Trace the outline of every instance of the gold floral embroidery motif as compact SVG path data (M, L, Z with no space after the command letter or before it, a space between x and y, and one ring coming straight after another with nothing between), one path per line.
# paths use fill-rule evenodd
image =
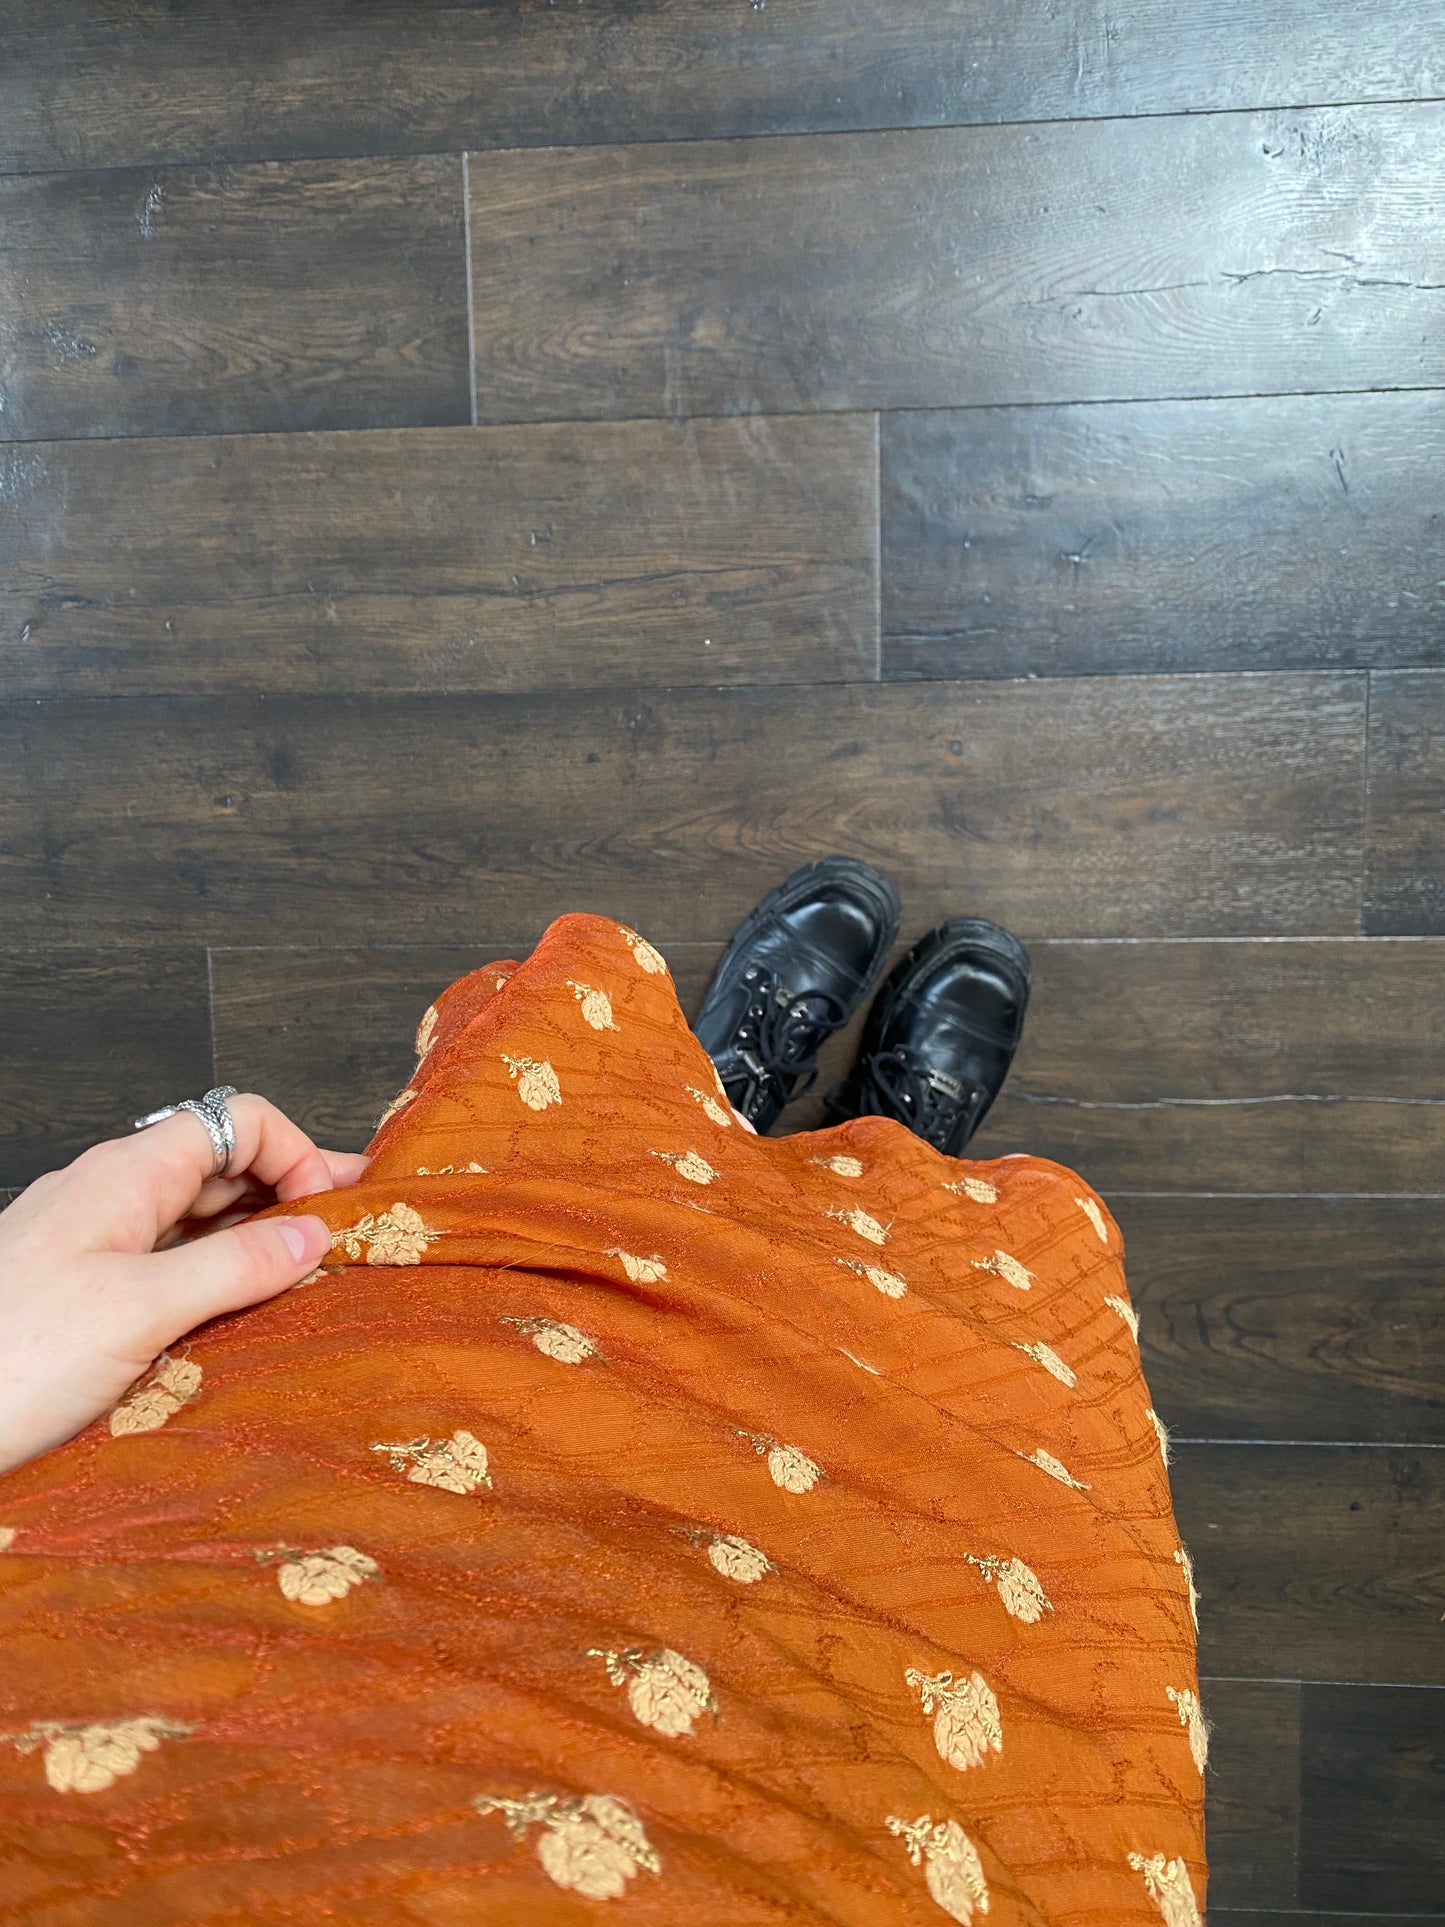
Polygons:
M1015 1289L1026 1292L1030 1290L1034 1281L1034 1275L1015 1258L998 1248L990 1258L973 1261L974 1268L982 1269L998 1277Z
M1031 1454L1022 1454L1026 1462L1033 1464L1057 1481L1077 1490L1086 1491L1092 1489L1088 1483L1077 1480L1059 1460L1042 1448L1038 1448Z
M1192 1557L1186 1548L1181 1545L1173 1555L1174 1562L1179 1564L1186 1578L1190 1611L1195 1631L1199 1631L1198 1604L1199 1596L1196 1589Z
M1077 1384L1076 1373L1046 1344L1039 1341L1031 1343L1016 1343L1015 1348L1026 1354L1066 1386L1072 1388Z
M619 926L619 932L638 965L646 974L665 974L667 969L666 962L659 951L634 931L624 926Z
M1046 1611L1054 1610L1035 1574L1021 1561L1016 1558L1005 1560L989 1557L981 1558L966 1554L964 1562L974 1566L987 1583L996 1584L1000 1600L1008 1613L1027 1625L1038 1622Z
M1197 1769L1203 1774L1207 1763L1209 1731L1198 1696L1191 1690L1168 1687L1165 1694L1175 1706L1181 1725L1186 1729L1190 1752Z
M374 1560L352 1547L342 1545L305 1552L280 1567L277 1574L280 1589L286 1598L302 1605L315 1606L343 1598L349 1590L367 1580L379 1577L381 1569Z
M969 1927L976 1913L989 1912L989 1894L978 1852L960 1825L952 1819L935 1824L927 1813L911 1823L890 1815L886 1823L891 1832L902 1837L914 1867L926 1862L925 1879L929 1893L939 1907L962 1927Z
M887 1241L888 1229L870 1214L860 1209L849 1209L829 1209L824 1215L848 1225L856 1234L870 1242L881 1246Z
M1203 1927L1185 1864L1182 1859L1168 1859L1161 1853L1147 1858L1137 1853L1130 1853L1129 1866L1142 1873L1148 1894L1158 1907L1165 1927Z
M962 1195L977 1203L993 1203L997 1201L998 1194L995 1186L990 1182L971 1176L966 1176L956 1182L943 1185L942 1188L956 1195Z
M509 1068L509 1076L517 1082L519 1098L528 1108L539 1112L562 1101L557 1074L548 1060L538 1061L526 1056L512 1058L503 1052L501 1059Z
M482 1167L478 1162L473 1161L459 1167L452 1164L435 1168L422 1166L416 1168L416 1175L486 1174L486 1167Z
M7 1551L15 1542L17 1535L17 1528L5 1526L0 1528L0 1552Z
M526 1318L503 1316L500 1321L517 1327L530 1337L536 1349L559 1362L576 1364L598 1355L597 1348L591 1339L572 1325L540 1317Z
M593 1795L567 1799L537 1791L517 1801L491 1796L477 1796L471 1803L481 1815L500 1811L514 1840L522 1840L528 1826L541 1823L545 1829L537 1841L537 1857L551 1881L588 1899L619 1898L640 1869L659 1875L662 1863L647 1838L639 1818L629 1804L613 1796Z
M778 1569L766 1556L744 1539L730 1534L705 1535L709 1561L721 1576L742 1584L752 1584Z
M837 1258L834 1262L856 1275L863 1277L881 1293L891 1298L901 1298L907 1291L907 1283L899 1274L855 1260Z
M646 1256L635 1255L620 1248L607 1248L603 1254L618 1258L628 1279L633 1282L652 1283L666 1281L669 1275L667 1266L659 1253Z
M146 1385L135 1392L112 1412L109 1419L109 1430L113 1437L156 1430L198 1394L202 1381L202 1368L192 1361L173 1359L163 1355Z
M627 1688L629 1704L638 1721L668 1737L689 1736L694 1721L707 1712L717 1718L718 1710L706 1671L669 1647L644 1656L641 1647L618 1652L590 1647L586 1656L602 1659L613 1685Z
M1139 1335L1140 1323L1137 1313L1127 1300L1113 1295L1107 1295L1103 1302L1118 1314L1129 1329L1132 1336L1137 1344Z
M838 1351L851 1362L871 1375L877 1376L882 1375L878 1368L869 1365L844 1348L836 1347Z
M694 1149L683 1153L672 1153L657 1151L650 1153L671 1166L679 1176L693 1183L704 1186L713 1182L719 1174Z
M690 1085L684 1088L700 1105L710 1120L721 1127L731 1128L732 1120L730 1113L710 1094Z
M784 1490L796 1494L805 1494L826 1477L822 1469L798 1447L780 1443L765 1435L755 1434L740 1428L738 1435L748 1439L759 1455L766 1454L769 1472L775 1484Z
M1107 1226L1099 1206L1093 1198L1076 1197L1074 1201L1086 1216L1102 1243L1108 1245L1108 1233Z
M615 1021L611 1002L605 991L570 979L565 982L573 989L581 1008L581 1015L588 1026L598 1031L619 1031Z
M375 1443L371 1450L388 1454L393 1470L404 1473L409 1481L461 1494L470 1494L481 1486L492 1487L487 1450L469 1431L458 1429L449 1439L438 1442L426 1436L402 1444Z
M332 1249L341 1248L352 1261L360 1260L365 1247L365 1261L371 1265L416 1265L429 1245L447 1234L441 1230L426 1225L419 1213L399 1200L376 1217L368 1213L354 1226L337 1230L332 1237Z
M1152 1408L1146 1408L1146 1416L1152 1425L1157 1437L1163 1462L1166 1468L1171 1462L1170 1435L1167 1427Z
M862 1161L852 1155L838 1154L830 1157L809 1159L809 1162L827 1169L837 1176L849 1179L856 1179L864 1175L865 1167Z
M494 980L495 991L500 992L505 985L510 981L511 973L504 973L495 975Z
M910 1668L905 1672L906 1683L920 1691L924 1715L934 1715L933 1733L937 1750L943 1761L963 1771L983 1763L989 1750L1001 1754L1003 1737L997 1699L978 1671L956 1681L951 1670L932 1676Z
M428 1053L434 1040L439 1014L434 1003L425 1011L416 1031L414 1041L414 1047L419 1065Z
M100 1792L135 1771L144 1753L157 1751L162 1739L186 1737L193 1729L188 1724L162 1717L146 1716L109 1723L78 1724L48 1721L38 1722L21 1734L8 1736L22 1755L43 1745L45 1777L56 1792Z
M417 1091L409 1086L397 1095L378 1118L375 1127L378 1132L386 1126L393 1117L416 1097Z

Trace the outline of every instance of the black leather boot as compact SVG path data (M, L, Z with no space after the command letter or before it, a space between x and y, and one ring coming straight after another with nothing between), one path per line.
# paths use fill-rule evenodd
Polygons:
M1032 968L1025 948L1011 933L984 919L954 918L919 940L889 975L875 998L853 1073L829 1094L827 1108L832 1123L870 1114L893 1117L945 1154L959 1157L1002 1086L1022 1034Z
M897 933L901 907L894 887L878 870L858 859L834 855L800 869L767 895L739 928L723 958L692 1029L715 1063L731 1104L761 1132L766 1131L787 1104L807 1091L817 1074L816 1055L825 1038L848 1022L881 971Z

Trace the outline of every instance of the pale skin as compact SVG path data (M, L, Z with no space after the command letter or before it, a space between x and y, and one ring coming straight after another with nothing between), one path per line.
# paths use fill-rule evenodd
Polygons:
M130 1137L100 1142L64 1168L37 1179L0 1217L0 1471L8 1470L74 1436L114 1406L161 1352L207 1320L275 1297L305 1278L330 1247L330 1229L313 1214L239 1223L256 1209L357 1183L366 1171L366 1156L323 1150L263 1096L244 1094L228 1099L237 1142L224 1177L210 1178L214 1155L209 1133L195 1115L182 1112Z

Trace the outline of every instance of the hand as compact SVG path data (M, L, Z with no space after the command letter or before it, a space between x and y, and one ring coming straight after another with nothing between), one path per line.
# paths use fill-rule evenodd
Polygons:
M258 1208L358 1182L369 1161L365 1156L319 1150L298 1126L262 1097L246 1094L229 1099L237 1140L226 1177L210 1178L215 1158L209 1133L193 1113L181 1112L133 1136L95 1144L63 1169L37 1179L0 1217L0 1472L72 1437L116 1403L159 1353L204 1321L272 1297L298 1283L330 1248L330 1229L315 1215L239 1223Z

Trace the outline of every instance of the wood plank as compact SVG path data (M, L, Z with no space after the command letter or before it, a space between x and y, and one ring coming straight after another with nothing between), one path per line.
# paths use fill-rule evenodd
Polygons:
M0 834L14 941L232 942L469 943L506 907L507 921L532 930L563 910L593 908L622 917L658 940L723 940L766 889L798 863L838 848L875 859L897 878L911 931L968 908L1033 936L1074 932L1353 929L1358 907L1361 691L1358 678L1283 676L711 690L554 695L82 700L0 707Z
M1445 465L1445 393L1375 393L904 413L885 418L882 434L884 671L888 676L918 677L1424 665L1438 663L1445 606L1445 544L1430 479Z
M511 420L937 407L1445 384L1445 284L1439 273L1445 214L1434 186L1445 163L1445 103L1308 111L515 152L473 156L470 172L478 419Z
M1365 928L1372 933L1428 934L1445 932L1445 673L1420 671L1373 675L1370 692L1368 838L1364 912Z
M150 434L191 434L450 423L470 420L461 169L455 156L15 177L1 181L0 325L6 343L2 437L10 440Z
M1269 1909L1261 1911L1211 1907L1209 1911L1210 1922L1223 1921L1230 1927L1445 1927L1445 1915L1434 1913L1386 1914L1374 1912L1345 1914L1332 1909L1325 1912Z
M266 1095L318 1141L336 1149L362 1150L373 1133L377 1117L405 1083L414 1066L413 1035L427 1005L449 984L487 961L527 957L541 932L500 931L469 946L274 949L218 947L211 955L217 1065L225 1080ZM720 957L720 945L668 944L668 962L685 1008L696 1009Z
M1436 1907L1445 1891L1445 1831L1441 1825L1440 1788L1445 1771L1445 1693L1384 1687L1317 1685L1304 1688L1301 1730L1300 1898L1314 1907L1388 1909L1404 1913Z
M1125 1232L1131 1297L1141 1318L1141 1341L1151 1396L1165 1422L1181 1436L1445 1444L1445 1310L1440 1286L1440 1252L1445 1242L1445 1201L1187 1197L1110 1199Z
M1182 1538L1193 1554L1200 1597L1200 1666L1205 1675L1277 1679L1366 1680L1386 1669L1395 1683L1445 1685L1445 1651L1439 1629L1445 1606L1445 1566L1441 1563L1439 1523L1445 1503L1445 1456L1438 1449L1394 1450L1368 1446L1232 1444L1179 1444L1172 1472L1174 1502Z
M1301 1689L1297 1683L1203 1679L1200 1696L1211 1727L1206 1806L1206 1840L1209 1865L1209 1911L1234 1903L1290 1907L1295 1901L1296 1841L1299 1813L1299 1709Z
M645 8L459 7L447 0L314 0L304 8L202 3L179 12L164 0L139 0L107 13L75 0L53 0L44 9L4 0L0 32L7 54L0 91L0 168L33 169L199 158L241 158L551 144L563 114L571 141L661 140L872 126L1168 112L1313 101L1408 98L1445 92L1440 56L1445 27L1435 0L1375 0L1367 11L1332 0L1234 0L1182 13L1164 0L1136 0L1125 17L979 0L894 0L885 10L854 0L729 10L658 0Z
M871 417L566 425L52 443L0 449L0 496L11 511L0 525L0 683L8 695L224 694L229 691L510 690L570 685L875 680L877 668L876 441Z
M5 1075L0 1081L0 1185L12 1191L66 1162L100 1138L129 1134L135 1117L158 1105L203 1092L214 1082L205 955L199 950L120 951L91 949L0 953L0 1032L4 1038Z
M1445 945L1418 941L1220 941L1034 944L1034 986L1024 1038L1007 1084L976 1140L981 1155L1028 1149L1087 1170L1095 1185L1113 1191L1415 1193L1445 1190L1445 1014L1439 993Z

